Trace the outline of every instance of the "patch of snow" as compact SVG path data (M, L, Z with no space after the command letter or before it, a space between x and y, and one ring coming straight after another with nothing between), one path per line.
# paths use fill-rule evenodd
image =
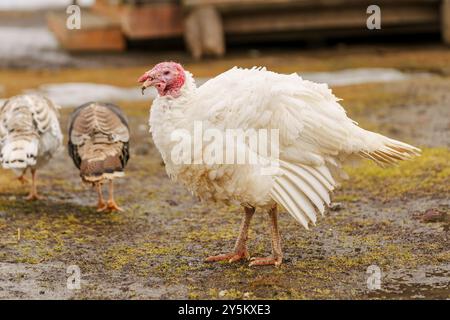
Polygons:
M381 82L388 82L405 80L414 77L428 75L426 74L408 74L395 69L385 68L357 68L355 69L347 69L330 72L321 72L299 73L299 74L303 79L321 83L326 83L331 86L341 86L366 83Z
M37 93L48 97L63 107L74 107L90 101L112 102L129 101L149 101L157 96L155 88L148 88L143 96L139 87L126 88L122 88L110 85L89 83L64 83L62 84L49 84L43 85L36 89L25 90L25 93ZM413 74L403 73L394 69L350 69L332 72L302 73L301 76L305 79L317 82L326 83L332 86L339 86L373 82L383 82L398 81L420 76L427 76L427 73ZM196 82L198 86L202 85L209 78L196 78Z
M64 107L74 107L90 101L110 102L131 101L149 101L156 96L156 92L150 89L148 94L142 95L141 91L138 87L130 88L122 88L104 84L82 83L65 83L63 84L49 84L41 86L37 89L27 90L26 93L35 93L43 95L49 98L56 103Z
M204 78L195 78L195 82L197 87L199 87L206 82L212 78L208 78L202 77Z
M3 96L4 94L4 88L1 84L0 86L0 96ZM4 99L0 98L0 107L3 105L6 100L7 99Z
M38 62L65 63L70 60L70 55L58 50L58 44L52 33L47 28L41 27L0 27L0 59L2 59L4 63L10 59L18 61L21 59L31 59Z
M353 69L347 69L329 72L312 72L298 73L304 80L308 80L319 83L325 83L331 86L342 86L367 83L386 82L401 81L416 77L431 76L427 73L405 73L396 69L384 68L357 68ZM208 78L196 78L196 82L197 86L200 86L210 79Z

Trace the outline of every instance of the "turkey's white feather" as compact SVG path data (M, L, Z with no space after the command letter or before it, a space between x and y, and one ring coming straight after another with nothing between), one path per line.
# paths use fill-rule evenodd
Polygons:
M201 198L219 201L233 201L258 207L266 207L278 202L298 221L308 229L309 222L316 223L316 212L324 213L325 206L330 204L330 193L337 185L337 179L345 175L341 170L342 163L348 156L355 155L372 159L380 164L388 164L410 158L420 150L406 144L363 129L347 116L345 111L326 84L319 84L304 80L296 74L284 75L268 71L264 68L242 69L236 67L197 87L190 73L186 71L186 80L179 97L160 96L155 99L151 109L150 126L154 141L162 155L169 176L180 181ZM194 121L200 121L205 129L214 129L223 132L228 129L279 129L279 169L276 175L261 175L261 165L239 164L178 164L171 154L176 142L171 140L171 133L180 128L192 134ZM240 151L256 152L257 156L268 161L273 160L244 144Z
M16 169L18 173L28 167L40 167L46 163L62 145L62 135L57 114L59 107L46 98L36 95L20 95L8 99L0 109L0 158L3 168L7 168Z

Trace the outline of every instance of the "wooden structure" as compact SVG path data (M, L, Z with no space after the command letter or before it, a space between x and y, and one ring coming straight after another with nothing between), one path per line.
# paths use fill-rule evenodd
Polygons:
M49 18L49 25L65 48L72 49L91 49L124 50L125 38L130 40L176 38L184 37L187 47L194 57L200 58L206 55L221 56L226 53L226 39L230 37L273 37L289 35L302 39L318 39L329 36L365 35L394 33L403 34L414 34L420 31L441 32L444 42L450 45L450 0L378 0L376 4L381 8L381 30L368 30L365 24L369 15L366 11L368 6L374 3L370 0L98 0L89 14L93 22L96 16L102 23L87 23L85 28L75 31L61 31L62 25L61 17L53 16Z
M177 1L159 0L148 1L142 0L97 0L92 8L82 10L82 27L78 30L67 30L66 25L67 13L50 13L47 19L49 27L56 36L63 48L72 51L121 51L126 49L126 39L133 40L170 38L178 38L183 36L183 21L182 8Z
M225 34L230 37L243 35L275 36L289 33L297 38L316 40L331 35L345 36L350 35L368 35L382 32L386 34L390 32L405 33L414 33L418 31L439 31L440 11L440 0L380 0L375 2L381 9L381 30L368 30L366 23L368 16L366 12L367 8L374 1L358 0L210 0L183 0L186 14L186 25L185 36L188 47L195 57L200 57L205 54L222 55L224 51Z
M47 19L49 27L55 35L64 49L71 51L121 51L126 48L125 41L120 24L106 17L100 15L96 15L90 12L82 12L82 20L81 29L75 29L71 30L66 27L67 14L63 13L52 13L48 15Z
M108 17L120 23L124 34L128 38L132 40L151 39L157 39L175 37L180 37L183 33L183 19L182 8L176 0L151 0L153 1L137 0L120 1L114 0L96 0L95 4L92 10L97 13Z

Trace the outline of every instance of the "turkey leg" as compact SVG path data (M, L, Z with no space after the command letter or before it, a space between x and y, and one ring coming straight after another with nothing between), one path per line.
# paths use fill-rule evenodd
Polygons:
M35 168L31 168L31 173L32 177L31 188L29 195L26 198L26 200L40 200L44 197L39 196L37 192L37 188L36 179L37 181L36 174L36 170Z
M213 262L226 260L231 263L231 262L235 262L240 260L244 258L249 258L249 256L246 243L248 238L248 231L251 219L256 209L254 208L243 207L245 212L241 224L238 238L237 238L233 252L226 254L222 254L208 257L205 261L208 262Z
M107 209L111 211L125 211L117 205L114 199L113 192L114 194L114 191L113 180L109 180L109 196L107 204Z
M272 252L272 256L270 257L256 258L252 258L249 266L266 265L275 265L277 268L282 262L282 255L281 240L279 232L277 217L277 205L274 205L268 212L270 217L271 223L271 230Z
M97 211L100 212L106 209L107 207L107 206L103 198L102 190L100 181L99 183L98 181L96 184L96 187L98 195L98 200Z
M28 183L28 179L25 176L25 175L27 171L28 167L24 169L21 175L17 178L21 183L22 185L26 183Z

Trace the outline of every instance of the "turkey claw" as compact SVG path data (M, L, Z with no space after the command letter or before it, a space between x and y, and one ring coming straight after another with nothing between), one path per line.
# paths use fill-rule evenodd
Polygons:
M245 251L243 252L236 253L236 252L226 254L222 254L214 256L207 257L205 260L205 262L210 262L227 261L230 263L236 262L242 259L247 258L248 258L248 253Z
M99 202L98 207L97 205L97 210L95 211L100 212L101 212L105 211L108 207L105 202Z
M274 265L275 267L279 267L280 266L282 262L282 258L267 257L257 258L254 257L249 260L251 261L249 265L251 268L251 266L255 266Z
M23 185L28 183L28 179L23 175L21 177L20 175L17 179L21 182L20 183Z
M42 200L46 198L35 193L31 193L33 194L29 194L25 199L25 200L30 201Z
M108 201L107 205L107 209L110 211L116 211L123 212L124 210L116 204L116 202L112 200L113 201Z

